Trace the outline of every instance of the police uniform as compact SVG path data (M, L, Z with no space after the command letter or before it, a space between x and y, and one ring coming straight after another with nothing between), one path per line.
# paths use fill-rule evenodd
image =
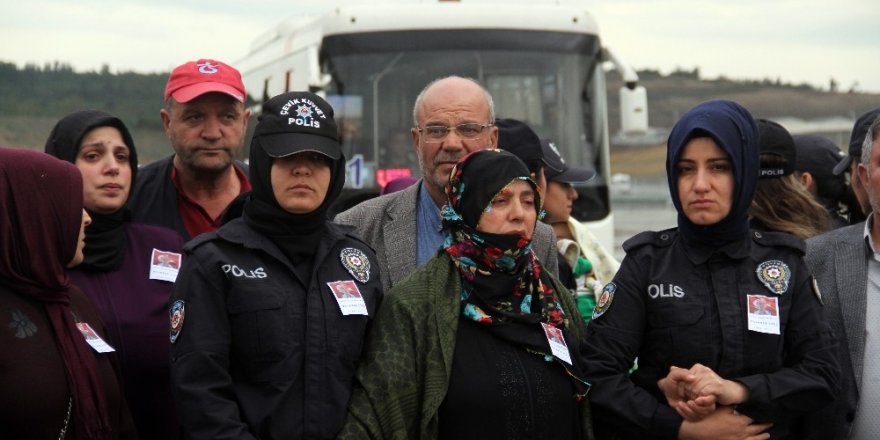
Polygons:
M668 374L670 366L688 368L700 362L722 377L742 383L750 390L748 400L735 409L759 422L774 422L770 438L785 438L789 433L789 418L805 408L821 406L835 397L838 377L836 346L823 316L820 295L803 260L804 242L787 234L751 231L749 237L716 247L690 242L675 229L665 231L641 233L623 244L627 255L612 283L608 284L600 297L586 341L587 378L593 385L590 398L596 410L597 438L608 438L613 430L624 439L676 438L682 419L667 403L656 382ZM749 311L749 303L757 297L777 305L775 321ZM628 377L627 370L637 357L638 369Z
M201 438L332 439L343 422L366 328L375 313L382 295L375 255L367 245L349 233L351 228L328 223L315 257L311 284L303 284L288 259L267 237L248 227L242 219L235 219L216 232L202 235L188 244L186 250L188 257L178 278L172 301L172 372L179 415L190 436ZM366 307L367 315L344 315L327 282L354 281Z

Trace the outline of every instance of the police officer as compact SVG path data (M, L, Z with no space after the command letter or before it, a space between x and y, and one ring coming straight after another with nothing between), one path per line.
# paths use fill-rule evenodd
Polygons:
M345 181L345 165L330 104L312 93L295 92L276 96L265 103L250 148L253 193L244 203L242 216L189 242L172 300L170 313L171 371L178 412L188 439L334 439L344 419L365 330L382 297L377 261L371 249L351 233L352 228L331 223L327 218L328 209L338 197Z
M594 385L590 392L598 438L646 439L705 438L797 438L790 425L797 415L831 402L838 392L839 368L835 359L836 347L823 316L820 296L803 261L804 245L800 239L781 233L751 231L748 226L748 211L758 179L758 133L753 119L745 109L731 101L709 101L687 112L673 129L668 140L667 175L673 201L678 213L678 229L641 233L623 244L627 254L614 280L605 286L596 306L586 340L586 378ZM638 369L630 375L626 373L637 357ZM770 313L759 312L759 302L765 302Z

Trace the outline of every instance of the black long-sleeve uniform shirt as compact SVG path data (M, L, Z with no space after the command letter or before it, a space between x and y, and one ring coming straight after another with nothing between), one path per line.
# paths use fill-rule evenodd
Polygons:
M269 238L248 227L242 219L235 219L215 232L203 234L186 245L187 254L173 293L171 364L172 383L179 417L188 439L326 439L335 437L344 420L367 326L383 297L375 253L364 243L350 233L351 227L328 224L314 257L311 281L304 283L292 264ZM368 315L344 315L328 284L336 281L353 282L364 301Z
M613 431L625 439L676 438L683 419L667 404L656 383L668 374L670 366L689 368L699 362L726 379L738 381L749 389L749 399L736 410L758 421L774 423L770 438L786 438L792 418L803 412L823 406L837 396L839 370L834 339L823 315L820 295L803 260L804 242L787 234L751 231L749 238L717 247L690 244L675 230L641 233L624 244L627 255L612 283L607 284L586 338L586 376L593 386L590 393L598 439ZM749 330L749 308L759 296L776 305L779 335ZM631 376L626 373L637 357L639 367Z

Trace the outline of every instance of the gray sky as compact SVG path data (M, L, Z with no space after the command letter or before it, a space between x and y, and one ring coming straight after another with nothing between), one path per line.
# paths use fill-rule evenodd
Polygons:
M875 0L653 0L557 0L585 7L596 18L604 44L614 49L618 56L636 69L655 68L666 74L678 68L690 70L698 66L704 78L764 79L769 78L827 88L832 77L843 91L853 86L862 91L880 93L880 4ZM245 56L254 39L287 17L327 8L333 1L267 0L256 2L224 0L28 0L0 5L0 61L42 64L56 60L71 64L77 71L98 70L105 64L113 71L164 72L183 62L199 58L215 58L232 63ZM497 5L544 0L479 0ZM396 0L411 3L420 0Z

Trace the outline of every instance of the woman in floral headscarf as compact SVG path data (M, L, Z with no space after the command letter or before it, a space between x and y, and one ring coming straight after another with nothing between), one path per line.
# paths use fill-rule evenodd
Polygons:
M544 269L531 250L531 237L541 210L541 195L525 164L511 154L500 150L481 150L463 157L453 170L446 192L449 201L442 211L446 240L442 250L388 295L369 334L346 424L339 438L488 439L547 438L561 439L592 438L590 414L584 398L588 387L580 375L579 342L585 330L572 298Z

